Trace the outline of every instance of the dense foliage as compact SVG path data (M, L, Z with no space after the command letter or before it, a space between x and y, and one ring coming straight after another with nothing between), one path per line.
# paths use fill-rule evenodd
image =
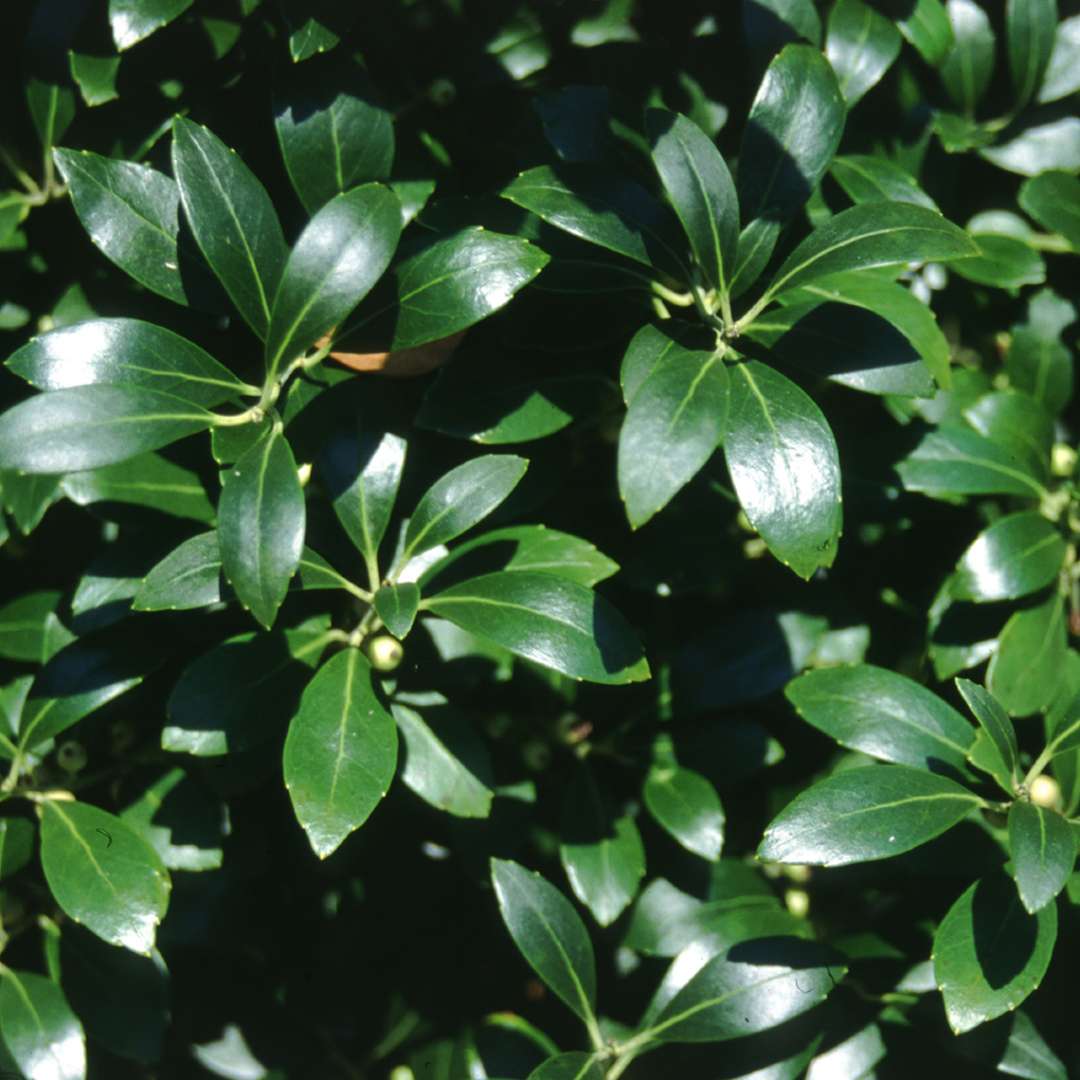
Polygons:
M435 1080L855 1079L939 1074L1061 1080L1080 1071L1080 1036L1067 1009L1078 933L1080 794L1080 500L1073 362L1080 287L1080 16L1056 0L319 0L39 0L6 6L0 130L0 395L0 1074L42 1080L220 1076Z

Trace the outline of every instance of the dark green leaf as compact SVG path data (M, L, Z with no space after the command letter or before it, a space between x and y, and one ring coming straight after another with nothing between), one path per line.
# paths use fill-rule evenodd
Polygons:
M78 322L32 338L6 361L6 367L38 389L50 391L93 384L119 384L164 392L208 408L253 391L197 345L163 328L136 319L111 318Z
M61 989L52 979L33 973L16 971L5 966L0 969L0 1037L25 1077L47 1077L51 1080L86 1080L86 1048L82 1024L72 1011Z
M247 633L227 639L187 666L167 701L168 722L162 732L162 749L202 756L216 756L248 749L278 735L285 723L293 716L302 691L331 637L328 616L318 616L293 629L268 633Z
M605 1075L601 1061L595 1055L584 1052L572 1051L549 1059L528 1074L527 1080L604 1080Z
M62 640L57 643L58 634L54 621L49 618L55 611L61 601L61 593L54 591L39 591L25 594L0 608L0 656L8 659L44 663L60 647L68 642Z
M69 55L70 69L72 77L79 87L84 102L91 107L99 106L117 98L116 80L120 62L120 56L99 56L70 50Z
M588 769L582 767L569 785L563 805L560 833L560 858L574 893L602 926L610 925L634 899L645 871L645 854L640 835L632 817L625 813L616 814Z
M469 727L466 717L452 714L440 717L437 708L426 717L413 709L394 702L392 712L405 743L405 760L401 775L402 782L432 806L459 817L468 818L486 818L490 812L493 793L490 786L490 765L484 745Z
M988 16L974 0L948 0L948 13L954 36L954 44L940 69L941 80L955 104L969 116L974 115L975 108L987 90L994 69L995 49L995 36Z
M1018 327L1014 329L1009 351L1006 357L1006 368L1013 386L1028 393L1052 415L1057 415L1070 400L1073 392L1074 372L1072 356L1069 350L1056 336L1050 337L1026 327Z
M1056 28L1053 47L1042 84L1039 90L1037 100L1041 103L1053 102L1067 97L1080 88L1080 15L1075 15L1059 22Z
M198 405L169 394L143 388L105 385L92 385L59 390L38 395L11 408L0 419L0 467L36 474L76 472L116 463L162 447L211 426L214 416Z
M985 233L973 237L979 249L975 257L959 261L953 268L956 273L963 277L978 283L1008 290L1016 290L1025 285L1045 282L1046 270L1042 256L1024 241L1012 236Z
M364 556L374 580L378 580L378 549L390 520L404 465L407 445L404 439L392 434L345 431L337 434L325 445L319 463L319 470L339 520L352 541Z
M894 17L902 34L928 64L938 67L946 57L953 44L953 37L949 16L941 0L886 0L885 10Z
M711 783L697 772L677 766L656 766L650 772L645 782L643 793L645 804L653 818L686 849L712 862L719 858L723 847L725 818L723 807Z
M743 222L748 224L740 238L736 273L730 282L736 295L749 287L758 276L775 247L781 229L798 212L822 178L838 146L846 117L846 107L834 70L818 49L805 45L787 45L771 63L753 102L740 149L737 191Z
M981 434L1003 446L1009 446L1016 457L1026 459L1030 472L1042 480L1046 480L1054 435L1054 422L1050 414L1029 393L1007 390L982 395L963 410L963 417Z
M35 829L29 821L15 817L0 818L0 881L10 877L27 865L33 856L35 836Z
M1069 823L1056 811L1022 801L1016 801L1010 808L1008 816L1009 849L1013 862L1013 871L1020 897L1025 909L1032 915L1051 903L1064 886L1073 871L1076 859L1076 836Z
M1050 962L1057 933L1057 910L1051 903L1034 916L1025 913L1013 882L1001 873L983 878L971 885L950 909L938 927L933 946L934 977L943 996L947 1020L954 1033L961 1034L1016 1008L1039 984Z
M731 400L724 450L732 482L746 516L779 560L807 580L819 568L833 564L842 523L838 453L833 435L821 411L798 386L773 369L755 360L732 366Z
M1006 712L993 696L982 687L968 680L957 678L954 683L992 745L999 760L999 767L994 769L994 775L1006 779L1005 789L1011 796L1015 794L1019 763L1019 749L1015 730Z
M619 435L617 484L632 528L638 528L663 508L704 466L723 438L728 409L729 379L722 352L716 350L690 349L672 339L657 362L634 392Z
M831 274L916 262L961 259L978 254L978 248L966 233L929 208L908 203L885 202L856 205L836 215L817 229L792 252L777 271L767 293L773 295Z
M240 602L266 628L272 625L299 563L304 541L306 515L305 499L290 446L276 427L249 451L225 474L219 506L219 537L222 567Z
M57 167L68 186L76 213L90 238L106 257L146 288L180 304L187 304L191 298L181 277L177 245L179 189L171 178L145 165L103 157L85 150L79 151L58 148L53 152Z
M298 819L315 853L323 859L331 855L352 832L361 826L388 791L397 763L397 735L394 721L375 694L369 662L358 649L348 648L338 653L320 669L305 689L298 712L290 724L283 755L284 781Z
M554 574L575 581L584 586L592 586L610 577L618 571L619 566L584 539L541 525L523 525L494 530L458 545L446 556L426 570L418 581L423 588L437 587L445 571L453 567L455 576L466 567L481 567L485 570L530 571Z
M210 531L190 538L182 543L148 572L133 599L132 608L142 611L185 610L207 606L220 600L221 555L217 531Z
M538 874L530 872L512 861L492 858L491 873L501 915L517 947L534 971L553 992L580 1017L587 1020L592 1017L596 996L595 958L587 930L574 909L563 894Z
M76 100L72 87L57 82L54 77L39 78L31 77L26 84L26 99L27 107L41 146L47 154L62 137L74 119L76 108ZM61 76L58 69L54 75Z
M48 799L41 803L41 864L54 899L69 917L108 942L148 956L153 948L156 930L167 908L171 885L169 875L154 849L117 817L83 802Z
M488 574L457 584L422 602L424 607L478 636L487 639L523 657L577 679L609 684L634 682L649 678L649 669L640 644L622 616L601 597L573 581L550 574L522 571Z
M919 846L942 834L983 803L981 799L950 779L904 765L879 765L844 770L818 783L794 799L769 825L758 851L759 858L781 862L836 866L890 857Z
M294 71L275 110L275 125L285 165L293 186L308 213L312 214L334 196L364 182L387 179L394 159L394 132L390 113L373 103L371 90L355 65L329 79L327 69L311 64Z
M1057 24L1057 0L1008 0L1006 7L1006 23L1009 66L1018 109L1026 105L1039 90L1054 46L1054 37Z
M118 50L123 51L143 40L175 19L192 5L193 0L108 0L108 14L112 35Z
M998 1072L1031 1080L1068 1080L1068 1072L1064 1064L1051 1049L1025 1011L1018 1009L999 1020L956 1038L955 1045L961 1056Z
M501 191L502 196L566 232L649 267L655 265L669 272L680 272L682 261L677 253L681 247L676 238L676 224L670 221L663 207L634 182L605 168L592 165L561 165L557 167L542 166L523 172Z
M139 956L127 950L110 946L76 926L66 926L61 936L61 964L64 990L85 1025L90 1038L118 1056L149 1065L161 1059L164 1036L170 1024L169 1005L169 976L161 956L155 952L151 957Z
M803 40L816 46L820 44L822 35L821 19L812 0L743 0L742 7L743 32L753 53L762 56L762 63L788 43Z
M401 228L401 210L398 198L387 188L378 184L366 184L334 197L313 216L288 256L278 289L273 297L266 346L267 376L277 375L282 363L291 363L318 339L338 326L383 275L397 246Z
M959 494L1006 494L1040 499L1045 490L1027 460L1020 458L1008 448L964 426L947 423L923 437L914 450L896 466L906 489L934 495Z
M654 1037L666 1042L716 1042L736 1038L775 1027L821 1003L847 971L845 967L834 960L835 954L814 943L779 936L743 943L708 961L668 1003L648 1029Z
M185 214L202 253L246 322L260 338L265 338L269 329L271 305L288 252L278 217L264 187L237 154L206 128L179 116L173 120L172 163Z
M360 334L371 333L391 351L413 348L458 334L506 305L516 293L536 277L548 262L547 254L523 238L507 236L474 227L435 242L393 268L385 285L371 301L376 310L360 324ZM369 320L374 324L370 331L362 329ZM337 347L348 349L349 337Z
M835 158L830 166L830 174L837 181L854 203L889 201L908 203L936 210L936 204L922 189L915 178L903 168L887 158L873 155L843 155Z
M901 37L895 25L861 0L837 0L829 14L825 48L825 54L837 75L841 92L850 109L874 86L879 82L898 56L901 45Z
M523 477L529 465L526 459L513 455L483 455L456 467L436 481L420 499L410 519L406 533L403 560L454 539L492 513L511 493Z
M980 533L958 562L951 586L952 595L960 599L981 602L1017 599L1035 592L1051 583L1062 569L1066 546L1057 528L1037 511L1027 511L1004 516Z
M1076 252L1080 252L1080 180L1064 171L1052 170L1026 180L1020 189L1018 200L1021 207L1044 228L1062 235Z
M165 772L120 814L122 820L155 848L167 869L196 872L216 869L222 866L224 837L229 830L225 807L194 779L189 777L182 769L174 768Z
M955 772L963 771L975 733L971 725L955 710L936 695L909 678L869 664L810 670L789 683L784 692L804 720L846 747L889 762L935 770L946 764Z
M652 157L669 200L681 222L696 260L710 283L725 293L735 266L739 232L739 211L734 185L726 164L714 144L695 123L682 116L654 109L646 113L646 125L652 148Z
M1016 612L1007 621L999 639L997 651L991 659L987 673L987 687L1012 716L1028 715L1050 704L1061 681L1067 646L1063 600L1054 589L1042 603Z
M413 625L417 612L420 599L420 591L414 582L382 586L375 594L374 604L377 614L391 634L400 639L406 637Z

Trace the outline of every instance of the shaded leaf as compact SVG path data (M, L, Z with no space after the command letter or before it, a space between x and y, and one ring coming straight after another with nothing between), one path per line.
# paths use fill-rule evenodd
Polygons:
M1022 903L1029 914L1034 914L1050 904L1065 885L1074 868L1076 857L1075 833L1065 818L1053 810L1024 801L1015 801L1009 809L1008 820L1009 849L1013 862L1013 872Z

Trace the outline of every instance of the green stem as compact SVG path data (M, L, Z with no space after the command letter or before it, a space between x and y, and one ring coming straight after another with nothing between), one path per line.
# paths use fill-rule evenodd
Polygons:
M677 292L665 286L658 281L652 280L651 285L652 292L668 303L682 307L694 306L696 298L692 292Z
M29 174L24 171L17 163L6 147L0 145L0 160L14 177L32 197L38 198L43 194L42 190Z
M1053 234L1033 233L1025 238L1026 243L1037 250L1052 253L1071 253L1074 249L1067 239L1059 234Z

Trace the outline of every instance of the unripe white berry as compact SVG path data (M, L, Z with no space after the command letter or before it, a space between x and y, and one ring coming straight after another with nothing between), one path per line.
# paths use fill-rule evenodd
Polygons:
M1061 804L1061 790L1058 781L1049 775L1041 774L1032 781L1029 790L1029 798L1032 803L1046 808L1057 809Z
M61 769L71 774L78 773L86 766L88 758L87 752L82 744L75 740L67 740L58 747L57 754L57 762Z
M378 636L371 640L368 646L368 656L372 665L376 670L389 672L395 670L400 664L403 658L404 652L402 645L397 639L389 635L384 634Z

